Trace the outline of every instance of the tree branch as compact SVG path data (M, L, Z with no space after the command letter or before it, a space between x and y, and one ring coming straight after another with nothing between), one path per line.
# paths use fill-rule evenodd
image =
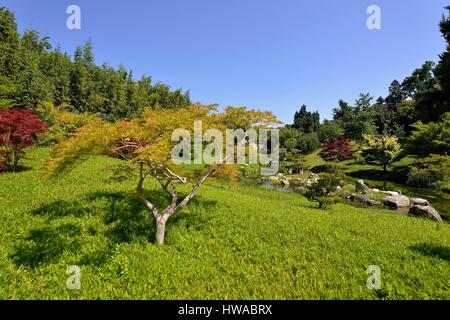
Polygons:
M140 199L151 211L153 215L153 216L158 222L158 219L160 216L159 212L155 205L154 205L149 201L142 196L141 195Z
M191 200L194 196L198 188L206 181L208 177L217 171L220 166L221 165L217 165L206 174L194 185L192 189L186 197L176 206L174 211L172 212L176 212L184 208Z

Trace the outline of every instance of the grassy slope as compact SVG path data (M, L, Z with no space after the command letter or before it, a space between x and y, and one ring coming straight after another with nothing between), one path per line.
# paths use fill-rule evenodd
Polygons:
M158 247L149 242L154 230L147 211L136 201L126 196L126 192L133 189L134 181L110 182L105 166L117 163L114 159L96 158L85 163L68 176L56 182L45 181L33 170L0 176L0 299L18 299L22 298L53 299L85 298L178 299L222 298L233 299L305 299L450 298L450 226L404 216L386 211L366 210L345 205L337 205L326 211L318 210L301 196L241 186L234 190L217 182L211 182L200 190L198 200L169 222L166 247ZM382 291L367 290L365 269L370 265L379 265L382 270ZM66 290L66 265L80 265L82 272L82 290ZM40 149L29 153L35 166L47 151ZM158 203L164 201L159 193L151 192ZM150 180L147 188L157 190Z

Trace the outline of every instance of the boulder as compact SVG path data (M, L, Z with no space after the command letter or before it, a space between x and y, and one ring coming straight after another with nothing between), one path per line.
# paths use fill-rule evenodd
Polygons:
M410 201L408 197L401 195L397 195L395 196L387 196L383 201L385 205L398 209L400 208L409 207L410 203Z
M366 202L369 206L379 206L383 204L379 201L370 199Z
M393 191L381 191L381 193L387 194L391 196L399 196L400 194L400 193Z
M289 188L290 184L288 179L283 179L279 182L281 182L281 185L285 188Z
M409 210L408 214L413 216L427 218L435 221L442 222L442 219L437 210L430 206L427 206L415 205Z
M279 179L275 176L271 176L267 179L270 181L275 181Z
M351 196L351 200L354 201L356 201L362 204L367 204L370 200L370 198L365 194L352 194Z
M368 193L370 191L369 187L365 184L363 180L358 180L355 185L355 188L356 192Z
M376 188L374 188L373 187L372 192L376 193L380 193L380 190Z
M341 196L342 198L349 199L351 195L348 191L343 191L341 194Z
M413 205L424 206L431 206L429 202L425 199L419 198L411 198L411 203L412 201Z

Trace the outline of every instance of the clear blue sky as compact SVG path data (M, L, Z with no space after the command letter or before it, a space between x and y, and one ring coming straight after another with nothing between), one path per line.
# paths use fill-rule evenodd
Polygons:
M0 0L0 6L6 6L15 13L21 32L26 28L37 28L42 34L51 36L52 43L61 45L62 50L72 54L77 44L83 44L89 37L93 40L96 62L117 66L122 63L137 76L147 74L176 88L191 89L192 100L207 103L218 103L222 106L231 105L246 105L252 108L271 110L282 120L289 123L301 103L313 110L319 110L322 117L331 118L331 110L340 98L352 102L360 92L369 92L375 96L385 95L392 79L402 79L427 60L437 60L445 45L437 27L444 8L450 1L432 0L288 0L130 0L124 1L88 0L27 0ZM82 14L82 30L68 30L66 26L66 7L71 4L80 5ZM367 30L367 7L372 4L380 5L382 16L382 30Z

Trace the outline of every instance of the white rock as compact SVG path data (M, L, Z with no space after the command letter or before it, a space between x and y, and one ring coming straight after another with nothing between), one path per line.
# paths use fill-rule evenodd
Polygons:
M401 195L397 192L393 191L381 191L381 193L387 194L391 196L398 196Z

